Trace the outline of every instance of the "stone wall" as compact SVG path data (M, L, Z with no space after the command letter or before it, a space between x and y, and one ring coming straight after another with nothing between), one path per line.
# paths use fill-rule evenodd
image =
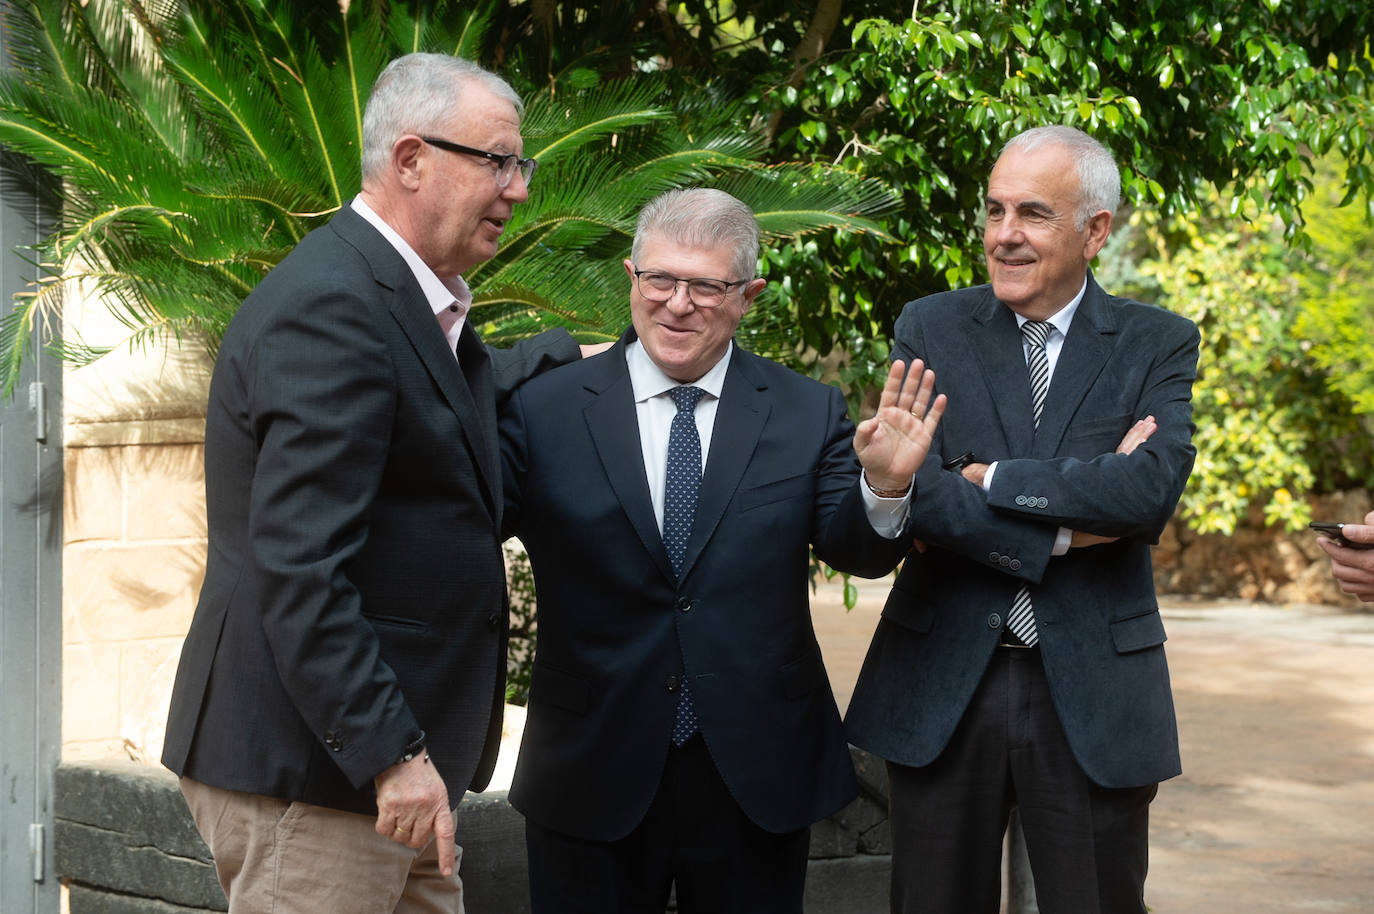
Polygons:
M83 305L75 294L64 312L64 334L91 344L116 347L106 358L83 368L66 367L63 380L64 487L62 752L64 760L126 758L156 761L160 752L172 677L202 579L206 552L203 459L204 418L211 362L205 350L192 342L130 349L119 341L127 330L98 305Z
M56 777L56 871L68 891L68 914L206 914L227 909L206 848L195 829L172 774L163 768L113 760L61 764ZM887 888L890 865L886 804L887 785L883 763L854 749L854 759L862 785L862 795L840 813L813 828L805 901L807 914L884 914L887 910ZM523 819L509 805L504 791L465 795L457 816L457 842L464 848L461 872L469 908L486 914L529 914Z
M1153 555L1158 592L1182 596L1235 599L1283 604L1290 603L1326 604L1357 609L1364 605L1342 592L1331 577L1329 559L1316 542L1316 534L1306 530L1291 533L1264 527L1262 514L1257 512L1234 534L1199 534L1189 530L1176 517L1170 524ZM1311 499L1313 519L1358 522L1374 507L1374 490L1353 490Z

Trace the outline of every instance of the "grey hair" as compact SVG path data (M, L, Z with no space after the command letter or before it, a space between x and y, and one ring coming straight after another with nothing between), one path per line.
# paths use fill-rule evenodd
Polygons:
M1028 129L1009 140L1003 148L999 156L1014 148L1027 153L1042 145L1051 144L1062 146L1069 152L1076 166L1080 188L1078 205L1075 217L1075 230L1081 231L1095 213L1104 210L1114 214L1120 203L1121 183L1119 169L1111 152L1101 143L1082 131L1068 126L1051 125Z
M465 98L464 89L474 85L510 102L521 117L524 109L518 94L504 79L472 62L446 54L413 53L394 59L383 71L374 84L363 117L362 175L365 180L379 175L386 169L394 142L405 133L429 134L438 129L442 122L461 109ZM449 138L460 143L462 138Z
M735 275L730 281L755 278L759 253L759 226L752 209L740 200L721 190L705 188L687 188L667 191L649 201L639 214L630 257L637 265L647 236L657 236L673 243L696 248L711 248L721 245L730 245L733 249Z

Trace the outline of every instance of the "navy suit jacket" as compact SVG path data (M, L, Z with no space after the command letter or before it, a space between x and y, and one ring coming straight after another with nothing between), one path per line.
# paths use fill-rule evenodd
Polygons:
M682 575L676 579L657 527L645 473L625 349L632 331L608 352L544 375L517 391L502 421L508 532L520 536L531 557L538 602L538 639L525 732L510 797L514 806L540 825L589 840L618 840L640 823L659 785L670 744L681 676L688 676L706 745L731 794L753 822L774 833L800 829L841 808L857 794L852 764L809 614L809 546L831 566L870 578L890 572L910 541L884 539L872 530L863 506L851 424L841 392L735 347L723 386Z
M927 765L942 752L983 676L1019 584L1030 583L1044 666L1055 706L1077 761L1093 781L1107 787L1140 786L1180 773L1176 725L1149 552L1172 513L1193 465L1191 393L1200 337L1192 322L1159 308L1107 295L1091 277L1061 351L1038 428L1033 423L1026 363L1015 315L985 286L931 296L908 304L896 324L894 358L924 358L950 402L930 455L920 472L911 529L929 548L909 554L889 596L846 715L847 734L856 745L907 766ZM999 462L989 492L940 467L943 460L969 451L982 463ZM1120 539L1109 544L1050 555L1060 526ZM1154 414L1160 427L1133 455L1116 455L1114 450L1133 422Z
M213 786L375 814L373 779L424 729L430 754L456 805L464 789L485 787L499 746L507 626L504 565L499 539L502 505L495 402L514 385L536 371L578 358L578 348L564 331L547 334L507 352L486 349L468 324L458 344L459 366L411 269L377 230L347 205L327 225L312 232L248 296L226 332L215 366L207 412L206 465L209 556L199 601L184 645L171 702L163 761L173 771Z

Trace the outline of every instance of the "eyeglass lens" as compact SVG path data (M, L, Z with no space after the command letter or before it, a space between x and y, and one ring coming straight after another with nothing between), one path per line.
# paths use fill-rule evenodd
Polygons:
M706 307L720 306L733 284L707 279L680 279L665 273L643 272L638 274L641 294L648 300L656 302L665 302L672 298L679 283L687 285L689 300L696 305Z

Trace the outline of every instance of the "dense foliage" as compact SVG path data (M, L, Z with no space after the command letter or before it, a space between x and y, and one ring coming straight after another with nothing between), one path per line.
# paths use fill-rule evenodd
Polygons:
M1374 244L1374 228L1355 209L1337 207L1341 190L1330 168L1321 168L1308 204L1310 250L1285 243L1282 223L1222 218L1219 200L1203 207L1212 217L1163 219L1153 212L1138 211L1104 255L1100 279L1121 292L1162 304L1196 321L1203 336L1194 400L1198 462L1182 503L1189 524L1199 531L1229 533L1251 521L1296 529L1312 518L1306 496L1366 485L1374 478L1374 400L1358 382L1374 365L1374 292L1368 285L1344 282L1368 267L1351 259Z
M16 70L0 81L0 141L46 166L64 181L61 224L37 255L52 275L5 323L1 337L11 385L31 329L80 280L107 296L136 343L166 333L214 343L248 291L312 228L320 224L358 191L362 111L371 83L389 59L412 50L444 50L483 60L494 43L492 16L502 3L426 5L412 12L402 5L299 6L242 0L236 3L42 0L15 6L5 22L16 40ZM741 127L741 101L705 88L683 95L658 75L616 80L581 70L530 91L524 123L525 153L540 162L534 192L507 226L501 253L466 276L475 293L473 315L489 340L498 343L550 325L567 326L584 339L608 339L628 323L623 259L638 211L649 197L671 186L710 182L751 203L769 240L827 227L858 234L878 228L868 217L891 211L896 198L882 184L830 169L761 165L765 136ZM61 345L73 359L98 357L102 351L67 339Z
M455 51L502 70L529 99L525 148L541 162L533 198L518 211L500 256L473 274L484 332L499 341L555 322L603 339L625 323L622 258L633 216L648 195L674 183L713 182L736 190L758 208L771 237L760 270L773 281L744 328L748 344L840 381L857 399L885 363L892 320L907 299L984 278L978 238L981 189L1000 144L1035 123L1080 124L1117 152L1137 234L1111 249L1139 293L1200 319L1206 343L1198 402L1200 462L1185 504L1195 526L1222 530L1253 509L1287 524L1302 519L1301 494L1368 479L1366 451L1373 373L1369 298L1373 115L1368 101L1374 10L1365 0L1141 0L1087 4L1058 0L942 0L899 11L875 0L682 0L668 4L605 0L480 0L473 2L122 0L33 0L8 7L16 74L0 83L0 141L46 165L64 179L64 221L39 257L54 274L4 327L10 378L28 332L73 276L94 279L113 295L135 341L168 331L213 340L246 291L305 233L357 189L358 116L371 79L388 57L412 49ZM66 339L69 355L97 355Z

